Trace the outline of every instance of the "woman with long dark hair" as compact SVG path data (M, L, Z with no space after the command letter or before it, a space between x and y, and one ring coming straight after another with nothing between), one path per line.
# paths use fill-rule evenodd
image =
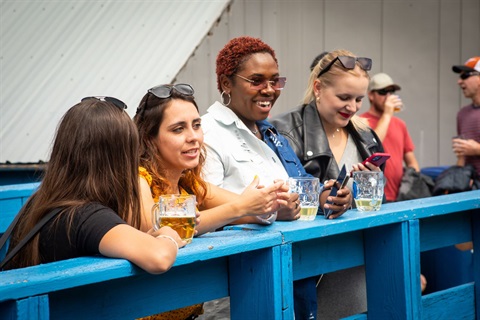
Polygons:
M88 97L68 110L59 124L47 168L38 190L33 194L19 213L20 217L17 225L13 230L10 245L10 251L29 233L40 220L54 210L58 210L58 214L48 222L18 254L6 265L6 269L18 268L83 256L91 256L99 254L110 257L127 259L150 273L161 273L167 271L174 263L179 247L186 245L177 233L169 227L165 227L155 232L146 233L139 230L141 224L140 197L138 182L138 161L139 147L138 134L134 124L125 111L126 105L118 99L110 97Z

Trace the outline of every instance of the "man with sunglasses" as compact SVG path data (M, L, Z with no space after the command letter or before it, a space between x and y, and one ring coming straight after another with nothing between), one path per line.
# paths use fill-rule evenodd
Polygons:
M393 82L392 78L385 73L378 73L371 78L369 84L368 95L370 103L370 109L359 116L368 119L369 124L375 131L381 140L385 151L391 155L390 159L386 164L384 173L387 180L385 187L385 194L387 201L396 201L398 196L400 186L404 172L403 165L405 162L406 167L413 167L417 172L420 170L418 162L414 154L414 145L404 121L393 115L401 110L403 106L402 101L396 93L401 87Z
M473 101L459 110L457 114L457 137L452 139L452 148L457 157L457 165L462 165L470 164L475 167L477 174L480 174L480 55L467 60L464 65L454 65L452 68L453 72L460 74L457 82L466 98Z

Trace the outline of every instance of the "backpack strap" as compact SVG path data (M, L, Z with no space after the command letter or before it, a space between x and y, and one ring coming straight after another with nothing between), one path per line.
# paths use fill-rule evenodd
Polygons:
M6 264L35 236L46 223L47 223L60 212L64 208L56 208L50 212L40 220L28 234L8 253L4 259L0 264L0 272ZM10 236L20 217L20 212L15 218L11 225L9 226L7 230L0 239L0 251L2 250L5 244Z

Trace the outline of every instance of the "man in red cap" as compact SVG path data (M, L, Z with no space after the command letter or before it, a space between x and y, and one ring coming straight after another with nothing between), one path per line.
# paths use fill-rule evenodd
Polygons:
M459 73L459 78L457 82L462 90L465 97L472 100L471 104L461 108L457 114L457 132L458 136L452 140L452 148L457 157L457 165L471 164L475 167L477 174L480 174L480 55L467 60L464 65L456 65L452 67L453 72Z
M368 96L370 103L370 109L359 116L368 119L369 124L375 131L382 141L385 152L389 153L391 157L386 163L384 173L387 180L385 187L385 194L387 201L396 201L403 175L403 165L405 161L406 167L413 167L417 172L420 171L418 162L414 154L414 145L404 121L394 116L394 112L400 112L403 108L402 99L395 93L402 88L399 85L394 83L391 77L385 73L378 73L370 79L368 91Z

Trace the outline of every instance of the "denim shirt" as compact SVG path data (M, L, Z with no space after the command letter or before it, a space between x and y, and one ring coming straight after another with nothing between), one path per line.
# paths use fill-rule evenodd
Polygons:
M294 151L289 144L286 138L277 132L276 128L266 120L258 121L256 123L261 133L262 133L263 141L274 151L281 161L290 178L291 177L312 177L312 175L308 174L305 170L299 159Z

